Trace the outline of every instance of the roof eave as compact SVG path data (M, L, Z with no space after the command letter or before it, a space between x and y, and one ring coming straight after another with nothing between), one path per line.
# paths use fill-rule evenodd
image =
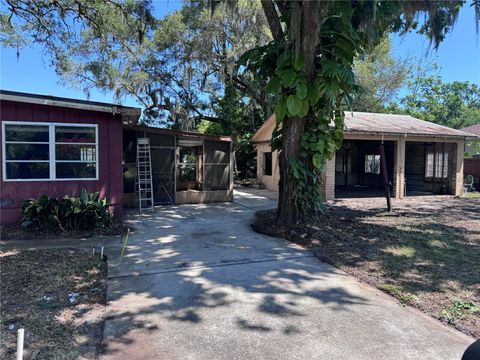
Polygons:
M468 135L464 135L458 134L459 135L446 134L442 134L420 133L416 133L394 132L370 131L343 130L345 134L360 135L379 135L392 136L415 137L421 137L444 138L448 138L463 139L468 140L472 138Z
M28 94L16 94L0 93L0 100L6 101L19 102L41 105L61 107L76 109L81 110L86 110L109 113L114 115L118 114L122 116L122 121L132 122L136 123L141 114L141 108L126 107L119 105L98 104L93 102L90 104L87 102L80 102L72 100L73 101L54 99L50 99L43 97L28 96Z

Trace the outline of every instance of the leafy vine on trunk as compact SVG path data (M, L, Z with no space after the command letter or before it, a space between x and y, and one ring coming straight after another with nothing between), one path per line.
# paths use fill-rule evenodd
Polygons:
M267 92L274 97L276 121L276 127L272 141L272 150L282 150L282 129L286 120L305 122L300 139L300 152L298 157L288 158L288 181L292 184L294 212L303 217L315 216L321 208L323 201L322 180L326 162L333 157L343 140L344 109L351 103L351 97L355 89L355 81L353 71L353 60L361 51L357 35L352 27L349 17L341 15L327 17L322 23L320 40L314 65L314 75L309 81L305 69L305 58L301 51L296 50L293 42L282 47L268 46L264 47L265 52L258 58L258 52L246 54L251 66L262 66L276 58L274 69L266 88Z

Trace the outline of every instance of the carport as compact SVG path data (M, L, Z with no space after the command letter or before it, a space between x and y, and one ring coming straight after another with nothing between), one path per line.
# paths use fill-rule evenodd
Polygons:
M342 146L337 152L335 158L335 193L337 198L360 197L377 197L384 196L384 181L382 176L380 146L382 145L382 141L352 140L345 140ZM385 152L388 178L393 179L394 149L394 141L383 141Z

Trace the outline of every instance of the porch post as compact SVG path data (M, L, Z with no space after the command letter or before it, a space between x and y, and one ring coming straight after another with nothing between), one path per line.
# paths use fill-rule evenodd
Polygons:
M464 174L463 165L464 167L464 141L460 141L455 143L454 142L453 153L454 164L453 169L453 175L450 181L452 182L452 189L453 195L458 196L462 195L463 188Z
M324 196L325 200L334 200L335 196L335 162L336 162L335 158L336 154L332 159L326 161L325 168L325 180L324 187L323 192L324 190Z
M403 198L405 191L405 149L406 143L405 138L399 136L399 139L395 142L394 161L393 187L393 196L396 198Z

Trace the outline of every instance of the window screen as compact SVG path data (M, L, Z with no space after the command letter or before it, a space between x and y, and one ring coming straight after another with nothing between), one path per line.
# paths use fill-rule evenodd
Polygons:
M204 164L205 178L205 190L226 190L230 189L231 178L230 173L230 142L222 141L204 141L204 152L205 160Z
M3 133L3 140L2 147L4 155L3 160L5 171L4 175L6 180L43 179L47 180L66 179L96 179L98 162L97 155L97 125L64 124L9 123L5 122L2 127Z

